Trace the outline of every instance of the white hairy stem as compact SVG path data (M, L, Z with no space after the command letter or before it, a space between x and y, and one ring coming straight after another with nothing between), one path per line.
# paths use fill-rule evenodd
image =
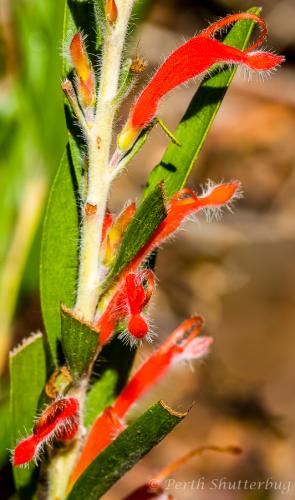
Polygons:
M85 320L93 322L99 293L99 279L101 263L100 247L104 217L109 194L111 181L108 167L110 159L110 151L113 127L116 110L115 98L119 90L119 80L122 55L133 0L117 0L118 16L114 27L110 27L106 30L99 88L94 124L87 134L88 156L88 191L83 213L81 240L80 261L77 298L75 308L75 312Z

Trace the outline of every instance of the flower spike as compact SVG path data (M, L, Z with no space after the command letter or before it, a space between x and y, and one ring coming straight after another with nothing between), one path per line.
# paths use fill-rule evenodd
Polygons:
M38 419L34 426L32 435L23 440L15 447L13 455L13 465L18 466L22 465L38 457L39 452L43 444L48 442L50 439L55 438L62 441L68 441L74 438L78 430L79 422L79 404L76 398L69 397L58 399L47 407Z
M280 56L262 51L250 53L248 51L261 45L266 35L265 23L257 16L253 14L236 14L219 21L208 28L175 50L160 67L134 103L125 126L117 139L118 148L123 151L128 151L132 146L143 129L149 124L156 114L160 99L176 87L209 70L211 66L217 63L241 64L255 71L268 71L277 67L284 59ZM262 30L261 36L249 49L242 51L210 38L213 34L224 26L242 19L250 19L258 23Z

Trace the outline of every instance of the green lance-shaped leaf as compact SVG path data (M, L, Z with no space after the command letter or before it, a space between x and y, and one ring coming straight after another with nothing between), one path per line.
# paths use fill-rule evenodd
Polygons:
M64 303L71 306L75 298L75 293L77 273L79 230L79 217L78 202L76 194L76 181L69 146L63 157L54 181L49 198L44 222L41 255L40 282L41 302L43 315L50 352L53 363L57 364L57 350L61 335L60 314L60 304Z
M46 363L42 333L38 333L24 340L23 344L18 347L11 352L9 361L10 371L10 408L11 430L11 448L14 448L18 440L31 431L33 426L39 402L46 380ZM13 472L16 488L23 490L24 498L30 498L29 493L25 493L29 487L33 477L34 465L30 465L27 469L14 468Z
M210 77L206 77L198 89L180 123L174 135L182 147L170 143L159 165L154 168L149 177L144 195L145 199L159 182L163 182L166 196L170 198L179 190L184 186L198 156L228 88L233 78L237 68L219 71ZM242 20L236 23L225 38L224 43L242 50L246 47L254 26L254 22ZM248 12L259 14L261 10L260 8L251 8Z
M68 497L68 500L79 500L82 498L87 498L87 500L97 500L117 481L168 434L172 431L175 426L186 416L186 413L178 413L172 410L164 402L158 402L149 409L132 424L109 446L97 457L76 482Z
M82 321L63 305L61 308L61 335L63 352L66 358L67 364L71 374L74 380L78 380L83 374L87 373L90 364L94 357L98 347L99 331L95 329L94 325Z

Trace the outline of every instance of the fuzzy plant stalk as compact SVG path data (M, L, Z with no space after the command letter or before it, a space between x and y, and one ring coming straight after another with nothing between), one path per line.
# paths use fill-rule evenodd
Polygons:
M35 482L35 491L48 500L98 499L142 457L168 434L187 414L176 412L161 400L134 421L129 422L129 412L176 364L205 357L213 339L202 334L203 318L198 314L184 320L128 379L134 351L144 342L154 338L147 312L156 285L155 272L151 257L166 240L193 214L205 213L209 219L218 216L241 195L240 182L236 180L220 183L208 182L198 194L184 185L237 66L242 66L254 72L267 73L276 68L284 60L281 56L259 49L266 36L266 26L257 9L228 16L214 23L174 51L158 69L131 106L125 123L118 135L114 133L122 101L145 64L140 58L126 59L126 49L134 3L130 0L107 0L103 3L94 1L80 2L77 11L66 8L66 50L68 70L61 84L66 98L66 112L69 131L69 144L52 188L44 224L41 263L41 297L46 333L45 341L39 332L12 352L10 360L12 417L15 429L12 460L16 487L20 491ZM144 143L152 127L158 123L171 140L166 155L176 168L170 170L157 168L152 171L143 198L139 204L129 202L116 217L109 210L110 189L114 180L126 167ZM202 85L212 101L210 85L222 90L209 110L201 111L198 92L174 135L158 116L161 99L176 87L201 75L206 77ZM42 460L41 477L46 477L46 487L37 484L32 469L24 472L18 468ZM25 385L31 381L30 363L35 376L29 399L22 398L19 381L20 373ZM254 23L260 28L260 36L251 46L247 45ZM89 22L87 39L80 23L81 5ZM223 42L214 38L219 30L234 25ZM15 443L20 426L30 427L29 435ZM63 243L56 228L69 238ZM219 73L220 65L230 67ZM97 365L105 368L97 374ZM116 355L115 369L111 355ZM207 76L213 67L215 74ZM71 231L78 237L72 238Z
M117 0L115 19L111 22L107 23L106 27L97 98L93 123L84 123L84 132L87 145L88 155L87 195L83 210L80 259L77 298L74 311L87 321L93 321L98 300L101 268L101 244L103 224L110 188L110 174L108 169L115 115L117 107L116 99L119 89L119 81L123 51L129 20L134 0Z

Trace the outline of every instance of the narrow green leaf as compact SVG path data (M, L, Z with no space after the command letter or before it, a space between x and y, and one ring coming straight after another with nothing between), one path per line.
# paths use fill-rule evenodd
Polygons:
M43 340L41 333L37 333L24 340L23 344L16 348L10 355L10 408L11 430L11 448L14 448L18 440L31 432L38 407L38 405L46 380L46 364ZM14 468L14 478L17 489L22 489L28 487L32 479L34 469L34 465L30 465L27 469Z
M76 196L76 186L69 146L63 157L54 181L49 198L44 222L41 252L40 285L42 311L46 330L47 338L53 363L57 364L57 356L58 344L61 336L60 315L60 304L65 303L71 307L75 298L75 292L77 272L79 231L79 217L78 202Z
M162 402L158 402L149 409L132 424L109 446L96 458L77 481L69 495L67 500L79 500L87 497L87 500L97 500L117 481L168 434L172 431L175 426L182 421L186 414L180 414L173 411Z
M188 177L197 158L228 88L232 80L237 68L232 69L223 69L214 74L214 76L206 78L199 87L188 108L176 130L175 136L182 147L170 143L159 165L154 168L149 177L144 195L145 199L159 182L163 182L165 193L169 198L184 186ZM224 40L226 44L241 49L245 48L253 29L254 25L252 21L240 21L235 24ZM258 15L261 10L260 8L253 8L247 11Z
M121 67L120 77L119 79L118 90L119 88L117 95L114 100L114 103L118 103L119 104L121 100L126 94L128 90L132 83L133 78L134 76L130 70L132 63L132 61L129 57L128 59L124 61Z
M139 251L152 235L159 225L164 219L166 215L166 210L163 196L162 185L157 185L149 194L137 210L133 218L124 235L117 259L115 263L108 281L115 278L125 266L129 264Z
M81 321L71 313L71 311L62 306L61 311L61 335L63 352L66 358L67 364L71 374L74 380L78 379L85 373L86 373L90 363L93 359L98 347L98 340L99 332L89 324Z

